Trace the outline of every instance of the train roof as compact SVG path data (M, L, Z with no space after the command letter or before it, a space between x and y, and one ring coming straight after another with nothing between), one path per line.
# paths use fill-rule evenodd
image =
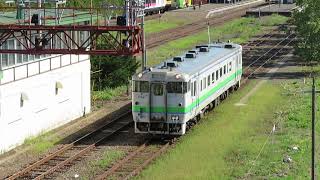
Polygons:
M153 67L152 72L168 72L168 71L176 73L187 74L191 76L196 73L199 72L206 67L215 62L217 63L225 57L233 55L233 54L242 50L242 48L240 45L232 43L214 43L214 44L198 46L194 49L187 52L180 56L175 57L170 59L159 65Z

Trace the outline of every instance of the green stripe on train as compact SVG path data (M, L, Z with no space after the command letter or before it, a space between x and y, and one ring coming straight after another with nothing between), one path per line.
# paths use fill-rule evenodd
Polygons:
M167 107L167 112L170 113L187 113L191 111L192 109L196 107L199 102L199 104L201 103L211 96L220 89L228 83L233 80L239 75L242 74L242 69L239 69L239 70L227 78L222 82L215 86L206 93L199 98L198 98L191 104L186 107ZM150 111L150 110L149 106L140 106L136 105L132 106L132 112L138 112L149 113ZM165 107L151 107L151 112L156 113L164 113L166 109Z

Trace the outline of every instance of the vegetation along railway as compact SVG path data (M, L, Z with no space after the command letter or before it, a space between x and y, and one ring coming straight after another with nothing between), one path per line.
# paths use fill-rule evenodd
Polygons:
M131 111L123 114L114 119L103 126L90 133L85 135L73 142L61 146L58 150L46 155L38 161L30 164L12 175L7 177L7 179L21 179L30 178L34 179L53 178L87 156L102 144L111 141L116 137L121 138L123 134L119 134L125 130L135 128ZM270 67L275 59L290 52L291 46L295 41L295 34L290 34L280 33L277 31L273 31L267 35L263 35L255 41L243 46L243 54L248 54L248 56L243 56L242 67L238 67L243 70L242 82L255 76L257 72L263 73ZM175 144L175 139L169 138L162 139L150 137L149 135L135 134L140 140L136 147L125 155L125 157L111 167L107 168L105 172L96 177L102 179L106 177L114 177L122 179L126 179L136 175L155 158L171 146ZM201 119L202 115L212 110L219 102L227 97L233 88L228 88L219 93L215 98L207 102L196 112L194 118L190 116L186 130L194 125ZM203 46L187 52L187 56L192 58L199 53L210 53L208 52L198 52L210 50L209 46ZM207 75L203 81L198 83L198 89L192 93L199 92L201 83L203 87L211 83L211 73L209 82ZM223 66L217 69L219 78L229 70ZM233 44L225 43L221 48L232 48ZM263 47L256 51L254 56L250 56L250 52L259 47ZM170 65L178 64L178 62L171 61L167 70L174 68ZM151 91L152 93L161 94L165 89L157 91ZM231 84L229 87L238 86L239 78L235 84ZM234 64L231 67L232 72L236 71ZM277 37L277 41L270 41L273 37ZM172 119L170 115L171 120L177 120L177 118ZM241 71L238 73L240 78ZM136 77L139 78L139 73ZM190 87L190 95L191 93L191 86ZM135 106L135 101L132 102ZM160 114L154 114L158 116ZM163 65L158 66L162 67Z

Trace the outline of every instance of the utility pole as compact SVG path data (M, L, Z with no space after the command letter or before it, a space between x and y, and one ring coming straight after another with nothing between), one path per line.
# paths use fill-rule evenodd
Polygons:
M315 126L316 110L316 93L315 82L315 78L313 75L312 92L312 156L311 175L311 179L314 180L315 180Z

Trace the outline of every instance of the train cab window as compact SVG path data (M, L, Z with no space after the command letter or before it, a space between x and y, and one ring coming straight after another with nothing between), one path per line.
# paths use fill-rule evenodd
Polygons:
M219 73L217 69L216 74L216 80L220 79L219 78Z
M133 81L133 92L149 92L149 82L147 81Z
M209 87L211 82L210 78L210 74L207 79L207 84Z
M232 69L232 62L229 62L229 73Z
M226 73L226 65L224 65L223 72L224 76Z
M170 93L178 93L182 94L183 93L187 93L188 91L187 82L168 82L167 87L167 92Z
M211 76L213 77L211 77L212 79L212 85L214 83L215 79L215 73L213 72Z
M220 69L220 78L222 75L222 66Z
M154 84L152 85L153 89L152 90L154 95L157 96L162 96L163 94L163 85L161 84Z

